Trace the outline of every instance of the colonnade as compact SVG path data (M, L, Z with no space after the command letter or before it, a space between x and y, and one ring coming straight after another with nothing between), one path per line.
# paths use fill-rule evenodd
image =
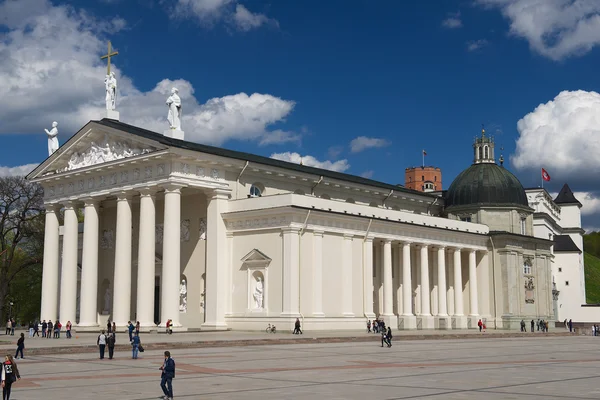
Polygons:
M131 319L132 277L132 239L133 234L132 199L139 194L139 226L136 310L135 318L144 327L154 327L155 259L156 195L159 190L164 191L164 204L160 314L162 323L171 318L174 327L181 326L179 318L179 291L181 260L180 237L181 205L181 184L167 184L159 187L149 187L135 191L123 191L116 194L116 217L112 311L112 320L121 328ZM52 320L59 318L65 324L68 320L80 327L98 327L98 286L100 205L104 198L89 197L77 203L71 201L46 205L41 315L41 319ZM223 219L216 218L228 196L213 190L208 197L207 235L217 241L221 232L225 238ZM78 252L78 223L76 208L81 205L84 209L84 222L79 321L76 321ZM207 272L212 271L216 279L220 276L216 263L218 247L207 246ZM64 224L62 254L62 266L59 286L59 222L58 213L64 207ZM224 311L207 303L206 320L222 320Z

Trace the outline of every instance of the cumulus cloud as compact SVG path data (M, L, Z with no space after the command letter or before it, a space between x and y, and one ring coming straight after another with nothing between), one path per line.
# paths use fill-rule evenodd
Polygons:
M460 17L460 12L457 12L453 13L448 13L448 17L442 21L442 25L444 28L453 29L460 28L463 26L462 21Z
M361 136L352 140L350 144L350 148L352 153L357 153L370 148L378 148L387 146L391 143L385 139L377 138L373 138Z
M177 0L175 5L171 11L171 15L176 18L194 18L203 26L209 28L213 27L218 22L223 21L227 24L241 31L249 31L268 24L278 26L278 22L260 13L253 13L244 6L235 0Z
M0 166L0 176L6 177L7 176L24 176L28 174L35 168L39 165L37 164L28 164L19 166L12 167Z
M344 172L350 168L350 165L346 159L339 160L335 161L320 161L314 157L309 155L302 156L298 153L294 152L284 152L282 153L273 153L270 157L274 159L290 162L296 164L301 164L305 166L309 166L319 168L340 172Z
M490 43L485 39L478 39L480 40L476 40L467 42L467 49L470 53L471 52L477 51L484 47L485 47Z
M515 36L526 40L532 50L544 56L554 60L560 60L570 56L583 55L600 43L600 2L593 0L589 1L575 0L476 0L479 4L491 8L499 9L510 22L510 33Z
M511 157L511 161L514 167L520 170L538 170L542 166L549 171L553 180L575 182L582 188L597 189L598 177L600 170L600 104L600 93L580 91L564 91L560 93L552 100L540 105L517 122L517 128L519 135L516 145L516 151Z
M41 136L54 120L59 122L59 136L73 133L90 120L102 118L104 111L104 84L105 66L99 57L106 52L105 34L126 25L117 18L108 23L99 22L84 12L65 5L54 6L47 0L8 0L0 3L0 30L7 30L0 38L0 81L10 83L0 86L0 133L28 133L39 132ZM177 87L183 103L183 117L182 126L188 140L219 145L230 139L254 140L263 145L296 142L301 138L294 132L270 129L271 125L282 122L292 112L295 103L269 94L254 93L250 95L242 93L211 99L202 105L195 99L193 83L182 79L163 79L152 89L145 92L136 88L131 79L118 70L118 56L112 69L116 72L119 85L117 107L124 122L161 132L167 127L165 101L172 87Z

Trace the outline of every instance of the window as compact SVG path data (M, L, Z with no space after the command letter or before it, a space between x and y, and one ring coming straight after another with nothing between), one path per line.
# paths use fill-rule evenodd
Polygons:
M484 146L484 158L487 159L489 158L489 151L488 146Z
M521 218L520 223L520 231L521 235L526 235L526 218Z
M464 222L471 222L471 216L462 216L464 217L460 217L460 220Z
M562 272L562 268L560 266L558 269L558 272Z
M423 186L423 191L431 191L435 189L435 186L430 182L426 182Z
M532 273L532 260L528 258L524 259L523 270L524 275L531 275Z
M409 183L412 182L412 178L411 177L407 178L409 179Z
M260 184L259 183L255 183L251 186L249 196L247 197L261 197L264 191L264 187Z
M437 181L437 176L434 176L434 182Z
M422 175L422 181L424 181L424 175Z
M569 286L569 281L565 281L565 286Z

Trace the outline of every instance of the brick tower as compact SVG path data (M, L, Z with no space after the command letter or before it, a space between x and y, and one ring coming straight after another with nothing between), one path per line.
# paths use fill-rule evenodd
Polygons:
M420 167L410 167L405 169L405 187L411 189L423 192L442 191L442 177L440 168L431 166L422 166Z

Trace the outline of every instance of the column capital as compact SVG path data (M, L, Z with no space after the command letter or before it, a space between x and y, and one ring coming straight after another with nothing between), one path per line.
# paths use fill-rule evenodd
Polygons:
M184 185L170 182L165 184L160 185L160 188L164 189L165 193L180 193L182 188L187 187Z
M54 213L59 211L61 207L61 205L57 203L47 203L43 205L46 211L46 213Z
M296 233L296 234L300 232L300 228L296 227L292 227L288 226L289 227L285 227L281 228L282 232L285 234L292 234Z
M66 211L67 209L74 210L76 207L77 209L77 203L78 202L69 200L70 201L64 201L62 204Z
M409 246L409 247L413 245L413 242L409 241L402 241L399 243L403 246Z
M446 250L446 246L444 245L433 245L431 246L433 249L445 251Z
M354 236L353 234L345 233L344 232L343 237L346 240L351 240L355 237Z
M140 189L138 191L141 197L154 197L156 194L158 190L158 187L151 186L153 187L148 186Z
M117 202L124 201L130 201L132 198L134 194L134 192L130 191L120 191L116 193L117 201Z
M83 201L85 207L86 206L99 206L103 198L99 197L85 197L80 199Z
M313 230L313 235L319 237L323 237L324 235L324 231L322 230Z
M226 237L229 238L233 238L234 236L234 232L228 231L226 233Z
M415 246L416 248L421 249L428 249L430 246L428 244L422 243L416 243Z
M391 244L392 242L392 240L390 239L385 238L384 240L383 238L382 242L385 244L389 244L387 243Z
M208 192L207 193L207 197L212 200L229 200L231 194L230 190L219 189L215 189Z
M366 236L364 239L365 243L366 242L372 243L374 241L375 237L373 236Z

